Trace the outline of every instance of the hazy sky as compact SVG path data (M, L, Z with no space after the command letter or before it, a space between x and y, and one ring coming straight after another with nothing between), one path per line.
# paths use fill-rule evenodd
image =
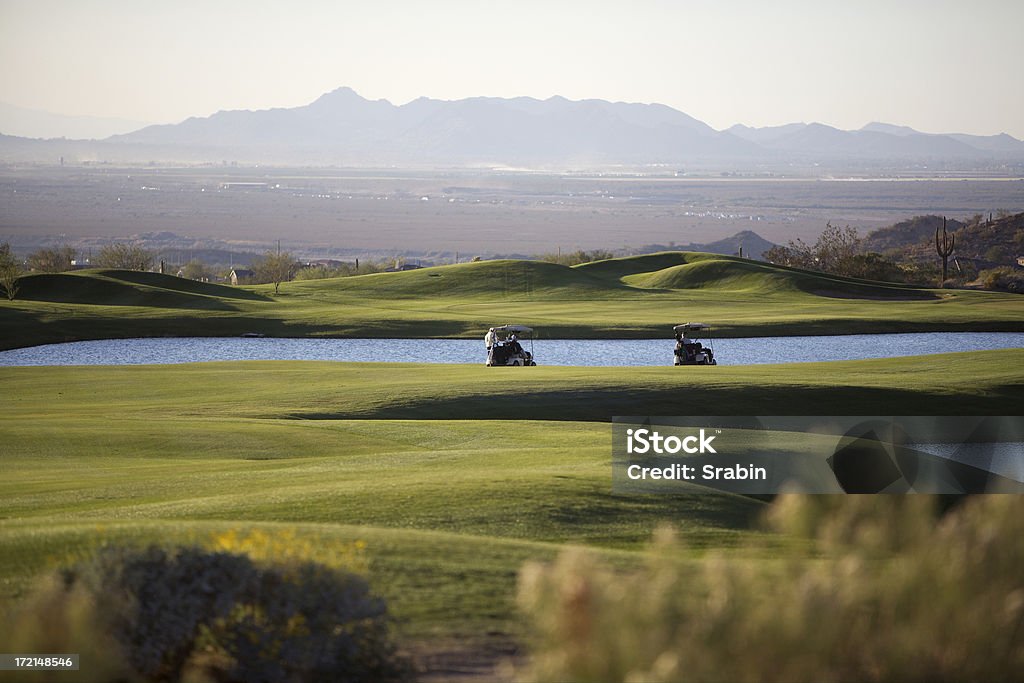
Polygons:
M297 0L0 0L0 102L59 113L169 123L222 110L301 106L344 84L366 97L400 104L420 96L451 100L476 95L586 98L665 103L721 129L738 122L756 126L815 120L843 128L858 128L873 120L908 125L927 132L1009 133L1024 140L1024 0L925 1L669 0L513 0L368 0L364 2Z

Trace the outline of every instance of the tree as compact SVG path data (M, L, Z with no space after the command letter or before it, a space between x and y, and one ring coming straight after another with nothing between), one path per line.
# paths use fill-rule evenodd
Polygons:
M17 281L21 271L20 264L11 252L9 243L0 244L0 284L9 300L14 300L19 287Z
M776 245L764 253L764 258L774 264L807 269L813 269L817 266L812 247L797 239L789 242L788 246Z
M76 255L76 250L66 244L58 247L48 248L42 248L29 255L27 261L30 270L45 273L58 273L72 270L72 263Z
M856 228L852 228L848 225L844 228L833 226L828 222L825 229L819 237L813 249L818 270L845 276L852 276L854 258L861 252L861 242Z
M256 259L253 264L252 268L255 274L255 281L262 283L273 283L275 287L275 295L279 293L280 282L290 281L294 276L298 268L295 258L288 252L272 252L268 251L263 256Z
M182 276L187 279L207 282L211 280L213 276L212 271L201 261L197 259L193 259L182 268Z
M776 245L763 254L768 261L777 264L855 277L865 265L861 257L862 245L856 229L849 226L840 229L829 222L813 246L806 244L802 240L790 241L787 246Z
M155 260L155 253L136 244L129 244L119 243L102 247L94 263L99 267L128 270L147 271L151 269Z

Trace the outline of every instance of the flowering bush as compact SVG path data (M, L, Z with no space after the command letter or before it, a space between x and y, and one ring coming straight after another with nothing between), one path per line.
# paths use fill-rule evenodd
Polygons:
M49 581L29 603L76 603L76 613L88 612L87 628L77 627L82 641L101 637L120 653L123 667L132 677L147 681L175 681L191 678L246 681L403 680L409 672L389 638L385 601L371 595L367 582L356 574L312 562L258 564L247 555L192 548L169 550L153 546L145 549L104 548L91 560L60 572L58 581ZM70 610L24 611L18 616L22 625L67 614ZM40 631L53 631L52 622ZM74 636L65 645L74 648Z

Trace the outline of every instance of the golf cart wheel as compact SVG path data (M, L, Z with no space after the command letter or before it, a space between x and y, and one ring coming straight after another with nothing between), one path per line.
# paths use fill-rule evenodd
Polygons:
M529 364L531 367L535 367L537 365L536 362L531 360Z

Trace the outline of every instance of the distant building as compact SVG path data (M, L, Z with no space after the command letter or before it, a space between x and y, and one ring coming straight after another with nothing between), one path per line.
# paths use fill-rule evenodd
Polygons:
M266 182L221 182L218 187L222 190L264 191L271 188Z
M232 285L246 284L252 281L254 277L254 270L237 268L231 270L229 277Z
M388 268L383 272L397 272L414 270L422 268L423 266L416 264L403 264Z

